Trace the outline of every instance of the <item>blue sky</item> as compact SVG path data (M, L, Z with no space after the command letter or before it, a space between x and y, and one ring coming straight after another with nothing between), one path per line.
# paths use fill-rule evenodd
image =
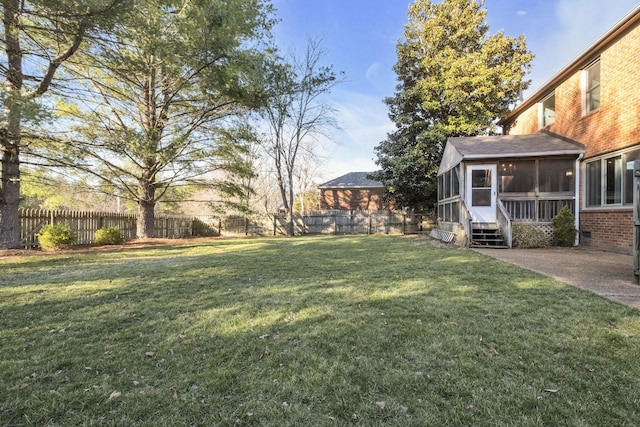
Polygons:
M318 175L318 182L329 180L352 171L371 171L376 169L374 148L394 127L387 115L388 110L382 99L394 95L396 76L392 69L397 59L395 49L397 41L402 38L403 30L411 0L271 0L281 21L275 29L276 38L283 51L302 54L309 38L321 38L323 49L327 51L323 63L333 65L335 71L345 71L346 81L333 90L328 99L337 111L341 129L334 132L334 142L325 144L326 160ZM490 35L502 30L509 36L525 35L528 49L536 55L531 73L526 77L532 81L530 93L547 81L592 44L617 22L640 4L637 0L485 0Z

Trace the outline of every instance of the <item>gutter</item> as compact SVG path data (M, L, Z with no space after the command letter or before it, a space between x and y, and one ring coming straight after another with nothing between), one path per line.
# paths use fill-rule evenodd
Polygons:
M575 239L574 246L578 246L580 241L580 231L579 233L581 202L579 198L581 181L581 163L584 157L584 153L581 153L576 160L576 168L575 166L576 176L574 181L575 189L575 194L574 198L575 202L575 215L574 213L575 224L574 226L578 231Z
M463 155L463 160L473 160L490 159L509 158L534 157L544 157L566 155L577 155L580 159L584 154L584 150L577 151L569 150L565 150L563 151L547 151L543 152L507 153L494 154L490 155L485 154Z
M640 6L638 6L629 13L617 23L604 35L580 54L563 69L554 76L531 96L513 110L498 121L497 125L502 126L508 122L523 111L531 107L552 90L571 76L597 58L607 46L640 21Z

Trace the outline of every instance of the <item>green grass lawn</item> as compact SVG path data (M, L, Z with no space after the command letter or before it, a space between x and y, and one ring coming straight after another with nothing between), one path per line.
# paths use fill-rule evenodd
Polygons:
M469 250L437 249L417 239L397 236L363 236L245 239L225 240L93 254L71 253L0 260L0 425L299 426L375 425L610 426L638 425L640 421L640 312Z

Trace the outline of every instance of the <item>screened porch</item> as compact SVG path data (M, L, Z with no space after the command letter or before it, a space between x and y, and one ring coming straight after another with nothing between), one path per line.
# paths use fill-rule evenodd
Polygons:
M450 138L447 142L438 174L438 228L444 232L457 233L460 239L466 238L470 242L475 227L493 229L507 247L511 247L511 230L513 222L529 223L549 228L552 220L564 206L568 206L578 221L579 174L581 158L585 150L581 144L542 133L537 135L472 137Z

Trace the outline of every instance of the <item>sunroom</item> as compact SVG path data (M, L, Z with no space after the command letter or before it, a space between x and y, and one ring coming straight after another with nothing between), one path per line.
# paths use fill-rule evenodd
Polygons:
M580 161L584 154L584 146L579 143L544 132L531 135L514 135L448 138L438 173L438 226L431 236L450 241L455 237L462 245L473 246L513 247L512 224L519 222L531 224L550 235L552 231L551 221L565 205L574 213L577 229L579 218L579 183Z

